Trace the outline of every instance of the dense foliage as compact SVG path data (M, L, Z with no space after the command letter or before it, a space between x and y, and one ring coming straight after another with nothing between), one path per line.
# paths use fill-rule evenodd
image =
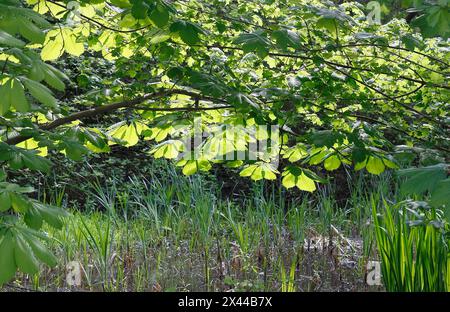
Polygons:
M242 167L241 175L255 180L280 178L283 186L311 192L327 180L314 172L317 165L331 171L346 165L378 175L388 168L398 168L400 164L418 164L415 155L420 154L420 164L428 167L402 172L414 182L405 185L405 191L418 194L431 193L431 203L437 207L449 205L449 185L447 160L449 149L449 44L449 1L405 1L394 10L388 10L391 1L382 1L382 14L391 15L383 24L368 18L371 9L358 2L302 1L219 1L110 0L106 1L0 0L0 162L0 268L0 284L10 279L18 269L31 274L37 271L39 260L53 266L56 260L40 241L45 236L38 231L44 222L59 228L64 211L41 203L27 196L34 188L8 183L8 171L25 169L49 172L52 163L45 156L50 152L59 152L74 160L81 160L86 154L108 152L111 145L135 146L140 140L158 143L145 152L157 158L175 159L190 152L176 163L186 175L209 170L214 163L224 163L231 167ZM76 79L69 79L62 65L70 55L81 58ZM91 118L113 112L120 115L121 122L98 127L90 122ZM184 141L189 140L198 129L208 131L207 137L191 151L184 150ZM246 153L250 144L268 138L268 148L254 155ZM108 75L98 76L88 68L109 67ZM278 126L276 133L254 125ZM404 8L414 8L415 16L406 15ZM240 153L247 155L243 160L232 157Z

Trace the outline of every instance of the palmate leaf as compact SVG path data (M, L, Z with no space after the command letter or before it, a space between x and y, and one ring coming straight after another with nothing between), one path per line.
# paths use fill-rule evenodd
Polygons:
M4 284L12 279L18 269L25 273L33 275L39 271L39 262L42 262L51 267L55 266L58 260L49 250L41 240L48 240L48 237L36 231L20 225L16 218L9 219L7 228L0 228L0 287Z
M277 44L277 46L284 50L285 50L289 47L296 49L300 47L301 43L301 41L300 37L295 31L287 29L283 29L281 30L277 30L272 32L271 35L275 40Z
M182 171L184 175L188 176L194 174L199 171L209 171L212 167L210 162L208 160L204 159L192 160L183 159L178 162L177 161L177 166L181 166L183 167Z
M149 15L150 20L152 20L157 27L161 28L167 25L170 17L168 7L160 3L158 3L151 11Z
M426 167L418 168L412 168L400 170L398 172L398 176L406 178L406 181L402 183L401 187L401 191L406 194L415 194L420 195L426 192L429 192L434 190L440 181L444 180L447 176L448 165L442 163L435 165Z
M237 93L232 94L228 97L228 101L234 106L239 109L245 109L249 108L249 107L254 109L259 110L260 108L250 96L242 93Z
M14 237L14 259L17 266L21 271L28 274L33 275L37 273L39 269L39 263L34 254L31 248L22 235L17 235L17 233Z
M38 219L43 220L53 227L57 229L61 229L63 225L63 218L69 215L66 211L61 208L54 206L41 203L33 199L31 202L32 207L30 208L28 212L31 213L30 219L34 217L38 218L37 223L42 223ZM31 228L39 229L35 227Z
M46 264L50 267L53 267L57 265L58 261L57 259L46 247L37 237L32 235L32 232L28 231L24 231L23 233L23 237L30 247L36 258Z
M398 165L391 159L393 158L389 158L385 155L371 155L369 156L365 156L364 160L360 162L356 162L354 168L357 171L366 168L367 171L372 174L378 175L385 171L386 167L389 168L394 169L398 169ZM363 156L366 154L362 154Z
M200 34L204 34L205 32L200 26L195 23L188 21L180 20L176 20L178 21L173 22L170 27L170 31L173 33L177 33L184 42L189 45L193 45L197 44L200 40Z
M147 16L148 11L150 8L149 2L148 4L147 1L141 0L133 0L129 2L132 4L131 13L134 18L139 19L145 19Z
M385 169L385 165L382 159L377 157L371 156L370 156L366 164L366 170L370 173L377 175L381 174Z
M136 145L139 141L139 137L143 131L148 130L148 127L142 123L138 122L133 122L129 124L125 122L120 122L110 127L108 134L113 138L115 138L125 142L124 146L128 147ZM114 144L114 142L110 142L110 144Z
M235 39L234 39L233 43L241 45L244 52L248 53L251 52L255 52L260 58L264 58L268 55L271 42L268 40L266 32L262 30L258 30L252 33L244 33L240 35Z
M310 135L310 140L314 145L318 147L322 147L325 146L330 148L331 147L336 143L340 144L342 143L344 139L344 135L338 132L330 130L324 130L320 131L316 131L314 132Z
M296 144L295 146L285 149L282 153L284 158L288 159L291 163L295 162L307 156L308 154L306 147L304 144Z
M28 40L33 43L38 43L42 44L43 43L45 39L45 35L43 31L28 19L22 17L22 18L18 17L16 21L18 25L18 29L21 35Z
M25 96L24 88L22 84L19 80L15 79L12 79L11 82L12 87L11 90L12 94L11 95L11 100L12 104L17 111L20 112L28 112L30 109L30 105Z
M207 95L211 95L215 97L221 97L227 94L231 93L229 88L224 82L212 75L193 70L188 71L190 83L197 89L201 90L203 94Z
M42 60L46 61L51 60L55 60L61 56L63 54L64 50L64 45L62 40L49 40L44 46L42 50L41 51L41 56Z
M77 38L74 34L70 29L66 28L62 32L61 36L64 44L64 48L66 52L70 54L75 56L79 56L84 53L85 50L83 42L79 42L78 43Z
M0 141L0 160L4 161L8 161L11 168L18 170L18 169L27 168L40 171L47 172L49 171L51 164L49 160L38 155L39 151L30 150L26 150L18 147L8 145Z
M39 82L23 77L21 79L29 92L30 92L33 97L46 106L50 108L57 108L57 101L50 90Z
M3 191L4 192L0 192L0 212L3 212L9 210L11 207L11 198L9 192Z
M86 143L86 147L90 150L96 153L107 152L111 151L110 150L107 139L100 129L94 128L83 128L82 131Z
M5 283L12 279L16 272L16 265L14 255L14 239L10 231L8 231L2 235L0 233L0 287Z
M8 33L4 31L0 30L0 46L18 47L19 48L25 46L26 43L25 42L21 40L16 38Z
M45 147L40 147L38 142L36 141L32 138L29 139L18 144L15 146L25 149L30 150L34 150L38 151L38 155L44 157L48 155L48 148L44 146Z
M324 180L311 171L307 169L302 168L295 166L289 166L285 168L282 174L283 178L282 181L282 185L288 189L297 186L301 190L311 192L315 191L316 187L315 182L324 182Z
M33 192L35 190L30 187L22 187L16 184L12 183L4 182L0 182L0 212L6 211L12 208L19 213L27 213L31 206L30 200L24 194Z
M0 87L0 115L4 115L10 108L10 107L14 107L18 112L26 112L30 110L30 105L26 99L24 89L22 83L17 79L13 78L8 80L7 82Z
M437 1L436 5L432 2L425 2L421 3L422 11L423 14L419 14L417 18L413 19L411 24L416 27L420 28L421 32L424 37L431 37L440 36L446 40L450 35L450 27L448 22L450 17L450 14L448 8L448 2L445 0L441 1Z
M431 194L431 204L437 207L444 205L446 206L447 210L450 209L450 180L448 177L447 179L437 182L436 185Z
M332 171L338 169L341 165L342 162L341 161L338 155L333 155L329 157L324 161L324 168L329 171Z
M253 180L257 181L262 179L271 180L275 180L276 178L276 174L280 173L274 167L274 166L268 163L262 162L256 162L255 164L249 165L243 169L240 173L240 176L245 177L249 177Z
M29 199L21 194L10 192L9 196L11 200L11 205L14 211L20 213L24 214L27 213L31 206L31 203Z
M75 56L79 56L84 53L85 49L83 42L78 41L78 35L73 32L70 28L64 28L62 29L52 30L47 33L46 39L43 47L41 51L41 57L43 61L56 60L65 52Z
M53 71L47 67L45 67L44 70L44 74L43 78L47 84L56 89L60 91L64 91L65 87L65 85L63 81L56 75L54 71Z
M168 159L172 159L177 158L177 157L182 150L183 146L183 142L178 140L169 140L155 146L150 152L155 158L161 158L163 157Z

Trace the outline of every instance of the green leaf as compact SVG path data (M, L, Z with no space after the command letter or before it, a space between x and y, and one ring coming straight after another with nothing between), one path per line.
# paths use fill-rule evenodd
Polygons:
M401 41L405 44L405 47L409 50L414 51L415 48L423 49L425 45L411 34L406 34L401 37Z
M163 157L169 159L173 159L177 157L183 146L182 142L177 140L169 140L155 146L150 152L150 154L153 154L155 158L159 158Z
M7 175L4 169L2 167L0 170L0 182L4 181L5 180Z
M339 168L341 164L341 162L340 158L336 155L333 155L329 157L324 161L324 166L326 170L331 171L335 170Z
M184 175L188 176L194 174L198 171L197 161L195 160L189 160L184 166L182 171Z
M15 262L18 268L23 272L28 274L33 275L37 273L39 269L39 264L31 248L20 234L15 236L14 252L14 256Z
M44 172L48 172L50 168L51 162L47 159L38 155L39 151L30 150L26 150L21 148L8 146L9 153L3 155L10 157L2 159L5 160L9 160L9 164L12 168L17 170L26 167L35 170L43 171ZM3 156L0 153L0 158Z
M50 69L46 69L44 72L44 76L43 78L45 81L47 83L52 87L60 91L64 91L65 89L65 85L63 81L51 70Z
M447 166L444 164L438 164L436 165L418 168L412 168L400 170L398 172L399 177L405 177L406 181L402 183L401 188L401 192L403 193L420 195L427 191L431 191L434 190L438 182L446 178L447 176Z
M15 211L21 213L27 213L28 209L30 208L31 204L29 200L20 194L12 193L10 195L11 200L11 204L14 210Z
M51 91L46 87L40 83L30 79L26 78L22 78L23 81L26 87L33 97L34 97L40 102L46 106L52 108L56 108L57 106L57 102L56 98L54 98Z
M53 267L57 265L58 261L57 259L37 238L30 235L25 235L24 237L27 243L28 243L37 259L38 259L46 264L51 267Z
M37 43L41 44L44 43L45 37L45 35L43 31L33 23L29 20L24 18L19 18L17 19L18 27L19 31L22 36L27 39L31 42L33 43Z
M245 168L240 172L240 176L245 177L251 177L251 179L257 181L263 179L272 180L276 179L276 173L278 173L278 171L271 165L267 163L261 162L257 162L257 163L250 165Z
M300 46L300 38L298 34L291 30L283 29L281 30L277 30L272 32L272 37L276 40L277 46L284 50L285 50L289 47L295 48L299 48Z
M46 222L51 226L57 229L61 229L63 225L63 218L69 215L68 214L68 213L61 208L49 205L46 205L41 203L37 201L33 201L32 204L33 206L45 221Z
M333 35L336 33L336 21L334 18L322 17L317 21L316 26L318 28L325 29L330 33Z
M204 159L200 159L202 160L181 160L178 165L179 166L184 166L182 171L184 175L190 175L194 174L198 171L207 171L211 169L211 165L209 161Z
M4 191L0 193L0 212L3 212L9 210L11 207L11 200L9 192Z
M34 207L35 206L31 206L28 210L24 217L24 220L27 225L31 228L37 230L41 228L43 224L43 219L41 215Z
M155 24L157 27L161 28L167 25L169 20L169 13L168 9L164 6L160 4L157 4L149 16L149 17Z
M199 34L205 32L196 24L191 22L178 20L173 23L170 27L170 31L174 33L179 33L180 37L185 43L189 45L193 45L197 44L200 40Z
M64 151L67 156L71 159L75 161L80 161L84 158L82 158L83 155L88 153L89 150L78 141L74 140L64 140L60 146L64 147Z
M52 40L49 40L44 46L41 51L41 57L43 61L55 60L57 59L63 54L64 50L64 44L61 36L56 36L56 38Z
M121 8L129 8L131 5L129 1L127 0L110 0L111 3L115 6ZM131 2L133 2L132 0Z
M27 100L25 96L24 89L22 83L18 80L13 78L11 83L12 87L11 93L12 99L12 104L17 111L20 112L26 112L30 110L30 105Z
M265 58L269 52L270 42L267 37L266 33L262 30L258 30L252 33L244 33L240 35L235 39L234 38L233 43L237 44L241 44L243 49L245 53L254 52L261 58Z
M435 186L432 191L430 201L433 206L437 207L445 205L447 211L449 211L450 209L450 178L447 178L447 179L437 182Z
M297 184L298 178L298 177L292 174L286 174L282 180L282 185L288 189L293 187Z
M134 18L139 19L145 19L147 16L147 12L150 7L144 0L132 0L131 2L132 4L131 13Z
M340 133L330 130L323 130L321 131L316 131L310 135L310 140L315 146L320 147L326 146L327 147L331 148L336 143L342 143L344 138L344 136Z
M6 114L9 110L11 106L12 100L11 83L11 79L7 81L7 82L0 86L0 116L2 116Z
M307 156L308 154L306 148L304 144L298 144L294 146L286 150L287 151L283 154L283 158L287 158L290 162L295 162Z
M316 186L314 181L303 173L302 173L298 179L298 181L296 184L299 189L302 190L310 192L312 192L316 190Z
M305 169L302 169L298 167L292 166L287 166L283 173L282 185L287 188L291 188L297 186L301 190L312 192L316 190L315 180L316 182L321 178L316 179L314 178L315 174L309 172Z
M138 130L135 123L132 123L128 125L126 124L120 124L115 128L113 127L108 133L111 137L116 138L125 142L127 143L123 144L127 147L128 147L136 145L139 141L139 136L140 132Z
M381 174L385 169L385 164L384 164L382 159L377 157L371 156L370 156L366 164L366 170L370 173L377 175Z
M12 235L8 232L4 235L0 235L0 287L5 283L9 282L14 276L16 272L16 264L14 258L14 241Z
M63 38L64 48L66 52L75 56L79 56L84 53L85 49L84 48L84 44L81 42L77 42L77 38L75 36L71 31L72 30L65 28L67 29L63 29L62 34Z
M41 81L44 79L45 75L44 67L42 66L41 62L33 62L31 66L31 69L28 75L29 78L36 81Z
M21 40L18 39L4 31L0 30L0 46L4 46L15 47L20 48L25 46L27 44Z

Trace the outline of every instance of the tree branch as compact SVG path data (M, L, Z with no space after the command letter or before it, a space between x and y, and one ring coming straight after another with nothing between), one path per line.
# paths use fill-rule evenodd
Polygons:
M226 103L226 100L211 98L213 97L203 96L195 92L177 89L173 89L169 90L161 90L154 93L146 94L142 96L129 100L113 103L82 111L60 118L48 123L44 124L39 127L39 130L46 131L51 130L65 124L69 123L73 121L114 111L123 108L135 108L135 106L147 100L159 98L176 94L188 95L194 98L198 98L202 100L216 102L218 101ZM10 145L16 145L32 137L30 136L22 135L18 135L7 139L5 142ZM140 107L139 109L158 111L194 111L192 107L184 108L144 108ZM226 106L223 105L218 107L200 108L195 109L197 111L217 109L221 109L232 108L231 104Z

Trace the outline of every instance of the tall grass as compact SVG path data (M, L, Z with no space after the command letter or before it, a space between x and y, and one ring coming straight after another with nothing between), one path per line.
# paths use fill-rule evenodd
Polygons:
M55 240L48 245L64 263L50 271L43 269L38 277L31 281L24 277L22 281L42 290L66 289L64 265L72 261L80 262L83 278L79 289L113 291L133 290L139 291L196 290L257 290L294 291L306 289L341 289L336 287L345 280L345 285L353 285L357 289L364 289L364 269L366 259L373 257L375 239L374 224L369 223L372 213L370 197L379 198L383 196L390 198L397 196L389 186L388 178L382 176L371 181L362 175L348 182L353 185L350 199L345 202L337 200L337 190L332 184L311 195L290 194L274 185L262 182L254 183L243 196L223 196L223 191L206 176L184 176L171 165L158 165L147 177L133 176L128 178L112 177L105 181L88 181L84 187L87 203L81 207L66 207L71 203L63 191L40 190L40 196L53 204L71 209L73 216L68 218L63 231L55 231L51 228L45 228ZM358 263L358 267L351 269L342 268L345 246L338 246L342 236L353 245L351 260Z
M373 200L372 209L378 250L382 261L381 266L384 285L388 291L406 291L410 292L421 291L448 291L450 286L450 261L448 243L444 230L445 225L439 211L432 207L421 207L416 205L415 209L407 208L405 201L391 206L385 200L379 216L376 205Z

